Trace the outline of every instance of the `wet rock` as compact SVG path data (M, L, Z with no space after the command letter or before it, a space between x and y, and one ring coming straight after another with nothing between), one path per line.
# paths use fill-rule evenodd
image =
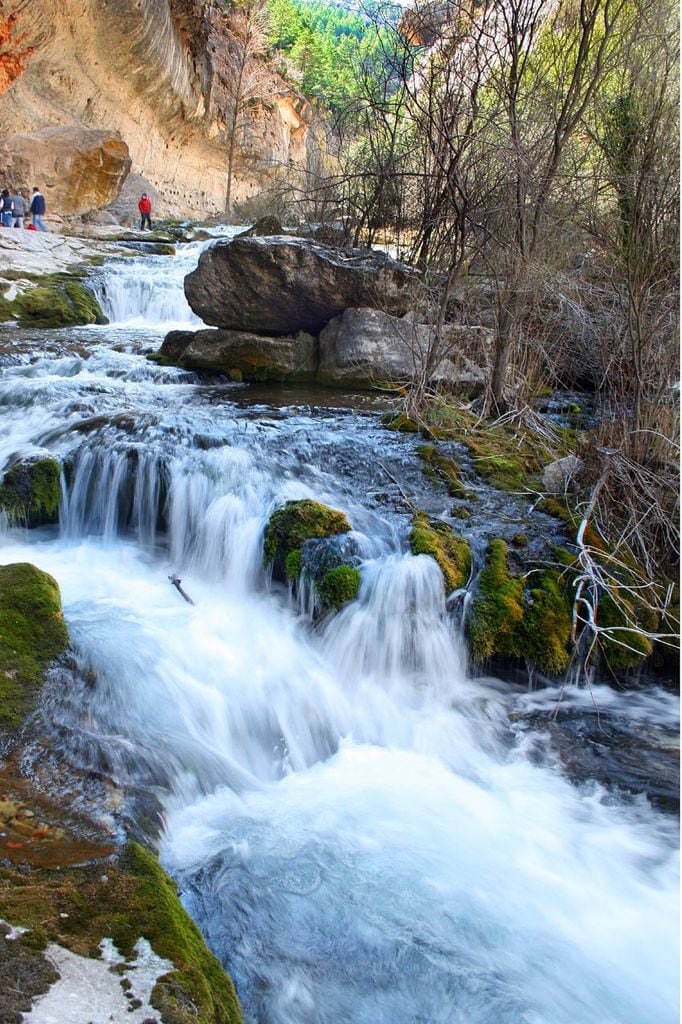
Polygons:
M30 527L34 527L57 522L60 497L60 463L52 458L39 458L15 463L7 470L0 485L0 509L4 510L11 522L18 522Z
M225 374L234 380L269 382L304 382L313 380L317 364L316 339L303 331L293 336L268 337L243 331L219 330L203 330L198 332L172 331L166 337L158 354L161 361L189 369L210 371Z
M293 334L299 331L317 333L333 318L349 307L380 307L393 314L402 315L411 307L413 286L420 277L417 272L381 253L367 250L341 250L297 238L276 236L264 238L237 238L227 242L218 242L202 252L197 269L185 278L185 293L191 307L206 323L223 328L267 334Z
M542 485L545 492L554 494L563 493L570 487L582 470L583 463L581 459L573 455L569 455L552 462L544 467L542 475Z
M239 233L236 237L240 238L247 237L257 237L281 235L285 233L281 222L275 215L266 215L261 217L252 225L244 231Z
M452 385L482 383L484 373L462 351L471 341L472 334L484 345L489 345L489 332L483 328L449 325L442 340L436 341L434 328L414 321L412 314L401 317L392 316L383 311L370 308L347 308L340 316L332 320L320 334L320 360L317 382L329 386L358 387L405 383L425 373L429 380Z

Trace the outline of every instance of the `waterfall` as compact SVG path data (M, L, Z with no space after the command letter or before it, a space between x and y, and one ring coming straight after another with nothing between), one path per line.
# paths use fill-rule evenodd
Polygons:
M677 832L675 819L646 800L603 783L571 781L545 725L559 695L529 695L497 680L471 678L463 642L446 604L439 570L431 558L409 554L410 519L391 478L422 482L414 437L383 432L376 413L324 408L310 400L285 408L236 385L201 383L183 371L156 366L120 344L121 331L77 329L79 356L35 352L32 361L5 365L0 380L0 469L15 454L53 453L64 465L60 526L33 531L5 527L0 536L1 561L31 561L57 577L80 674L69 687L56 682L46 695L43 726L76 765L109 772L122 785L149 787L163 800L167 825L160 852L205 936L235 978L248 1024L606 1024L673 1024L677 1019ZM262 535L270 512L287 500L312 497L347 513L362 561L360 595L336 615L313 622L284 589L272 584L262 563ZM100 284L109 315L152 345L171 321L187 323L180 264L189 269L189 247L177 257L132 257L104 269ZM561 696L576 717L600 708L601 745L616 744L608 724L629 722L636 745L657 735L665 748L677 730L678 701L654 688L641 698L602 686L584 699ZM186 604L167 579L177 571L195 604ZM35 346L34 337L16 330L13 344ZM580 760L582 735L577 729L571 757Z
M131 255L109 264L105 273L92 278L93 286L100 304L112 327L139 327L169 330L173 328L198 329L203 323L191 310L184 295L183 284L184 278L196 265L201 252L211 241L177 244L175 256L146 256L143 260ZM222 228L216 235L230 238L242 228ZM131 263L135 269L131 274Z

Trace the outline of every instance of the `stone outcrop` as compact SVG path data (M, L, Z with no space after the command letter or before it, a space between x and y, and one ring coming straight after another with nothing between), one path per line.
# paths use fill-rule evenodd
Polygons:
M197 269L185 278L185 292L190 306L206 323L224 328L268 334L290 334L302 331L317 333L332 319L349 307L379 307L393 314L405 314L412 304L414 286L419 277L417 272L382 253L368 250L341 250L298 238L277 236L271 237L237 238L228 242L219 242L202 252Z
M188 369L203 370L222 373L237 381L305 382L314 380L317 363L317 341L311 334L300 332L295 336L268 337L243 331L217 330L208 329L195 332L173 331L168 334L160 350L161 359Z
M28 201L34 186L38 185L49 197L50 203L64 215L80 214L94 208L105 206L115 199L131 167L131 160L127 145L116 132L86 129L77 127L52 127L25 134L3 134L0 138L0 163L4 169L5 179L13 190L18 191Z
M143 177L164 198L154 207L157 215L201 215L223 213L227 173L226 127L233 77L229 73L230 38L221 8L195 0L72 0L12 0L12 17L0 35L0 107L5 132L29 125L32 132L65 127L104 132L112 139L118 134L129 149L133 172ZM237 156L232 199L239 202L254 196L278 174L277 168L305 165L307 152L306 136L313 112L306 100L274 72L263 83L259 96L249 107L249 115ZM61 194L46 185L47 211L62 215ZM47 184L39 179L30 186Z
M415 322L411 314L398 319L379 310L347 308L341 315L330 322L320 335L320 358L317 379L318 383L331 386L366 387L375 384L404 383L424 375L432 382L477 384L483 372L462 355L462 350L470 341L469 334L484 329L447 325L442 340L437 342L434 327Z

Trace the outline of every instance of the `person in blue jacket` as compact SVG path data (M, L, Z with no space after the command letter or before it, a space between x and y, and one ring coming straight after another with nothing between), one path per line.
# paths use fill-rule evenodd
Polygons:
M46 210L46 205L44 197L37 187L34 187L30 210L33 226L43 231L48 230L42 218L45 214Z

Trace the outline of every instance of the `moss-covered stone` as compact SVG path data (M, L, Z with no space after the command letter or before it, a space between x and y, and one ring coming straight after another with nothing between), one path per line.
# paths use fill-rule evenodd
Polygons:
M304 542L312 538L324 538L348 532L353 528L344 513L310 499L296 501L290 501L272 513L264 535L264 561L266 565L272 565L274 577L284 580L292 578L290 573L294 571L294 562L291 557L298 551L300 560L300 551Z
M569 665L572 628L571 602L567 593L564 579L557 570L548 570L538 576L530 590L519 637L519 648L528 663L551 675L558 675L564 671Z
M67 648L68 634L62 615L60 594L57 582L48 574L26 562L0 566L0 728L11 728L19 724L32 708L48 664Z
M507 564L507 547L503 540L495 539L490 542L486 564L480 575L478 583L478 596L474 603L469 624L472 656L477 663L487 662L495 655L522 657L524 653L519 642L519 628L524 616L524 589L522 580L510 574Z
M94 294L73 275L65 274L44 275L37 286L20 293L12 302L3 297L0 306L0 321L17 320L22 326L37 327L57 327L109 323Z
M325 608L337 610L350 601L356 598L360 588L361 574L357 567L348 565L342 565L327 571L316 583L316 588Z
M433 445L420 445L417 451L424 464L425 474L433 481L441 481L445 483L451 496L461 498L471 498L477 495L468 490L461 480L461 471L455 460L443 454Z
M635 627L641 627L646 632L654 632L658 624L650 618L651 613L649 609L637 606L617 591L611 594L604 594L599 602L597 614L597 622L599 626L611 631L600 635L602 652L610 668L615 671L636 668L645 659L653 653L654 646L652 640Z
M382 423L386 428L397 432L410 433L417 433L421 430L419 424L404 413L388 413L382 419Z
M418 513L414 518L409 540L411 550L414 555L423 554L432 556L441 569L447 594L467 584L471 569L471 553L468 543L461 537L456 535L447 523L430 521L424 513Z
M181 905L175 886L151 852L135 843L129 843L116 864L106 864L106 873L97 865L26 874L0 867L0 916L14 924L38 930L41 937L57 942L82 955L96 957L102 938L109 937L124 956L132 957L134 945L140 937L146 938L156 953L172 962L175 969L157 980L151 1002L161 1013L164 1024L240 1024L242 1017L232 982L217 959L208 949L197 927Z
M16 463L7 470L0 486L0 507L5 511L12 522L19 522L31 527L57 522L60 497L60 463L51 458L45 458Z

